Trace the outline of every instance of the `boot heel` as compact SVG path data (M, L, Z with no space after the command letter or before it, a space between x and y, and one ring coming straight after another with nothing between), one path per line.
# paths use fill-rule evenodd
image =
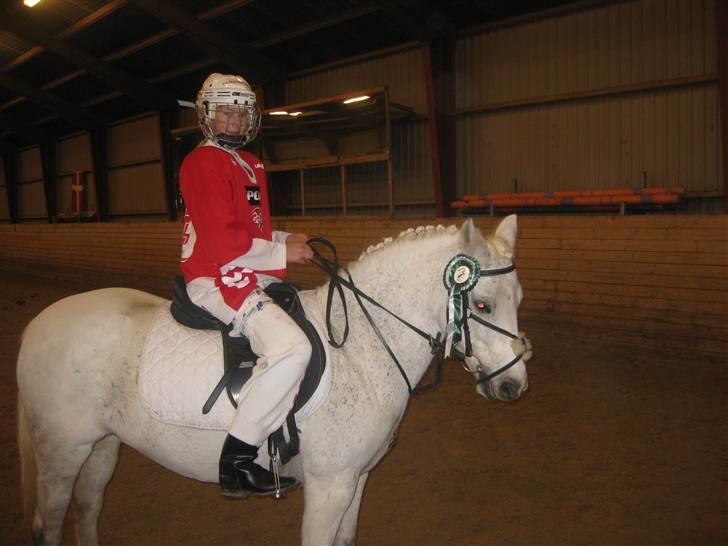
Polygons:
M245 500L252 495L247 491L237 490L222 490L221 488L220 495L227 500Z

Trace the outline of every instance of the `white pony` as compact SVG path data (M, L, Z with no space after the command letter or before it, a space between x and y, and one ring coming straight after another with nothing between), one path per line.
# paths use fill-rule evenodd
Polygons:
M206 482L217 482L219 454L226 432L193 429L165 424L152 418L139 399L137 381L140 356L152 319L169 301L134 289L108 288L67 297L45 309L25 328L16 371L19 388L19 432L26 514L33 513L33 537L37 545L59 545L64 517L75 485L78 543L83 546L98 545L97 522L105 489L115 468L121 441L174 472ZM354 545L359 508L368 474L390 447L409 398L405 382L358 307L347 289L351 334L344 348L331 351L332 381L329 393L315 412L300 423L301 452L281 470L304 484L303 545ZM349 269L360 289L404 319L431 334L444 331L448 293L443 285L443 271L452 258L460 253L476 258L483 272L506 268L512 264L517 228L515 215L502 220L494 236L486 241L470 219L460 228L431 227L412 229L367 250ZM514 400L528 387L524 360L530 356L530 345L524 337L514 339L471 321L472 355L465 358L465 366L479 381L478 392L489 399ZM470 294L473 315L479 315L508 332L518 332L516 312L523 294L515 273L509 269L503 274L482 277ZM378 308L367 306L413 386L421 379L432 357L427 341ZM323 325L327 285L300 293L308 317ZM522 359L487 381L482 379L520 355ZM331 322L340 325L344 318L340 305L335 305Z

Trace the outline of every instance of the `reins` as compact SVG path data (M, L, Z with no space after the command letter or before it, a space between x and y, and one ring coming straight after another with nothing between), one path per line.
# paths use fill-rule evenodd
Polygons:
M399 361L377 326L362 300L363 299L383 310L426 340L432 349L432 354L437 356L438 351L444 347L440 339L440 334L434 337L400 317L359 289L355 284L348 269L340 264L335 247L331 242L323 238L313 238L306 241L313 251L314 257L313 262L329 276L329 283L326 307L326 324L328 341L333 347L340 348L345 344L349 334L348 313L346 301L342 286L351 290L364 315L381 343L397 367L405 382L410 395L435 387L439 382L441 374L442 358L438 363L436 373L436 381L437 382L413 389L409 380ZM331 324L331 312L335 290L338 294L343 308L345 326L341 341L337 342L334 337ZM333 259L329 260L313 246L317 244L323 245L331 251ZM343 270L347 274L348 280L339 275L339 270Z
M355 284L348 269L340 264L335 247L329 240L320 237L307 240L313 252L313 262L329 276L329 283L326 307L326 326L329 345L338 348L343 347L349 334L348 311L343 286L351 291L375 334L397 367L405 382L410 395L415 395L435 387L441 382L441 373L445 352L462 361L472 354L470 334L467 318L471 318L480 324L513 340L519 339L519 337L473 314L469 308L468 288L457 294L461 299L459 304L464 312L457 324L464 334L465 354L444 340L442 333L432 336L405 320L360 290ZM426 340L430 346L433 360L437 360L434 382L419 387L413 388L405 372L396 356L372 318L362 299L381 309ZM344 312L344 330L341 341L337 342L333 334L331 322L331 313L335 290L338 295ZM509 369L522 359L524 351L502 367L484 376L478 375L478 383L483 384ZM477 277L495 276L510 273L516 269L512 264L504 268L481 271L477 265ZM329 249L333 257L330 261L313 245L322 245ZM339 275L339 270L344 270L348 280ZM450 338L452 334L444 336Z

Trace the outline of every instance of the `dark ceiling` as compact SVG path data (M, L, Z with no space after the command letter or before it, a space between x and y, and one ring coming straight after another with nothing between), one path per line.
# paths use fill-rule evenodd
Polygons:
M426 42L476 26L567 4L574 4L573 0L297 0L43 0L33 8L24 7L21 0L12 0L0 6L0 151L38 142L146 112L174 108L176 98L192 99L204 78L212 71L237 72L258 85L284 81L287 74L355 56L412 42Z

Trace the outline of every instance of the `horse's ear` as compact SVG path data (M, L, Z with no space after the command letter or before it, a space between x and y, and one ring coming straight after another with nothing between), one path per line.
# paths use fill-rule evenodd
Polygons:
M480 253L485 249L487 244L479 229L475 225L472 219L470 218L464 222L459 231L460 244L460 248L467 254L473 255L477 254L480 249Z
M497 227L494 238L490 241L495 245L499 253L509 258L513 258L515 254L515 248L517 236L517 218L515 214L512 214L503 219Z

